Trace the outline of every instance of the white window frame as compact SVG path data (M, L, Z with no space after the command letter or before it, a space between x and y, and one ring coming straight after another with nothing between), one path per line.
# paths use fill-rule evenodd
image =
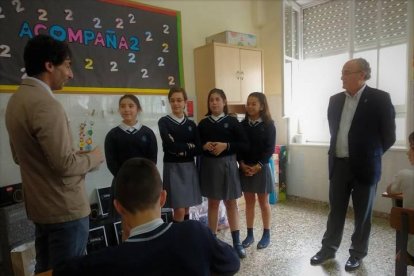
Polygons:
M395 105L396 113L397 117L405 115L406 126L405 131L407 137L414 129L414 28L410 26L414 26L414 1L408 0L407 15L408 13L407 56L409 59L407 63L408 68L406 101L405 105ZM282 93L283 99L283 115L285 118L289 118L289 142L291 142L294 135L299 127L299 123L297 119L291 111L292 107L294 104L293 92L295 87L294 80L294 76L291 77L292 84L285 83L286 79L284 79L283 88L284 93ZM287 70L286 62L293 64L297 63L299 64L303 58L302 52L303 50L303 28L302 23L303 9L292 0L284 0L283 10L285 11L285 5L288 5L297 11L299 10L299 15L300 22L298 30L299 34L299 60L284 55L284 74L292 74L292 70ZM350 52L349 57L350 59L360 51L364 51L367 49L355 51L354 52L353 43L354 32L349 32L349 42L352 47L349 47ZM350 24L353 24L354 18L354 8L355 0L352 0L350 11ZM393 146L395 147L408 147L406 139L404 141L400 141ZM378 87L379 62L376 63L377 69L376 87ZM379 56L379 50L385 47L380 45L378 41L376 49ZM316 144L321 142L314 141ZM286 45L284 40L283 46ZM285 12L283 12L283 16L285 16ZM283 20L283 24L285 24L285 20ZM330 142L322 142L326 144ZM283 53L286 53L285 48ZM285 35L283 37L285 41Z

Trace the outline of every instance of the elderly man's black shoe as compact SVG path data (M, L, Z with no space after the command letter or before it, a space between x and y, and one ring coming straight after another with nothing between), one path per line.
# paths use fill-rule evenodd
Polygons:
M361 261L360 259L356 257L350 256L347 261L345 265L345 270L348 271L352 271L358 269L361 263Z
M310 260L311 265L317 265L321 264L330 259L336 258L335 257L335 253L328 252L323 250L321 250L315 254Z

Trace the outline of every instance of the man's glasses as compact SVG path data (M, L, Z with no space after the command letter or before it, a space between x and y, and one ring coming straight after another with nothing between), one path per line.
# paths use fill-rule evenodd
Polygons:
M346 76L357 73L359 73L362 71L342 71L341 74L342 76Z

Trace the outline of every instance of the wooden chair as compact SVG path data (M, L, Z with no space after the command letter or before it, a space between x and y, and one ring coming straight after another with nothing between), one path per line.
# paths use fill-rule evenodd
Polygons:
M390 223L392 228L396 229L396 252L400 254L396 261L395 274L397 276L407 276L407 248L408 234L414 234L414 209L403 208L399 207L393 207L391 210L391 214Z
M53 270L49 270L44 272L36 274L34 275L36 276L52 276L53 272Z

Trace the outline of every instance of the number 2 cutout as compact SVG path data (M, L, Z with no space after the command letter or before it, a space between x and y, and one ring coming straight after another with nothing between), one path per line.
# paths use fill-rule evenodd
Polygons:
M120 18L116 18L115 21L116 23L117 21L116 28L120 29L124 29L123 22L124 21Z
M16 6L16 12L19 13L25 10L25 8L21 6L21 1L19 0L13 0L12 3L13 6Z
M147 31L146 33L145 31L145 36L146 36L145 40L148 41L153 41L152 34L152 33Z
M102 28L101 23L101 22L100 18L95 17L94 19L93 17L93 22L95 22L94 27L95 28L99 29Z
M48 14L46 10L42 9L38 9L37 11L39 14L38 19L41 21L48 21L47 14Z
M130 18L129 23L132 24L136 23L136 22L134 14L130 13L129 15L128 13L129 20Z
M163 43L162 46L163 49L162 52L167 53L169 53L169 45L167 43Z
M2 14L2 7L0 7L0 19L3 18L5 18L5 16L6 15Z
M20 72L23 73L22 77L21 78L23 79L27 77L26 70L24 67L20 69Z
M89 70L93 70L93 60L89 58L86 58L85 61L86 65L85 63L85 69Z
M141 75L142 73L141 78L149 78L148 71L147 69L141 69Z
M158 62L158 66L161 67L165 66L164 62L164 58L163 57L159 57L157 58Z
M64 11L66 15L65 20L68 21L73 21L74 17L73 19L73 11L70 9L65 9Z
M170 86L177 84L175 82L175 78L173 76L170 76L168 77L169 83Z
M6 45L0 45L0 57L11 57L10 50L10 46Z
M136 63L136 55L133 53L129 53L128 55L129 59L128 62L131 63Z
M113 72L118 72L117 63L118 62L112 61L110 63L111 68L110 71Z

